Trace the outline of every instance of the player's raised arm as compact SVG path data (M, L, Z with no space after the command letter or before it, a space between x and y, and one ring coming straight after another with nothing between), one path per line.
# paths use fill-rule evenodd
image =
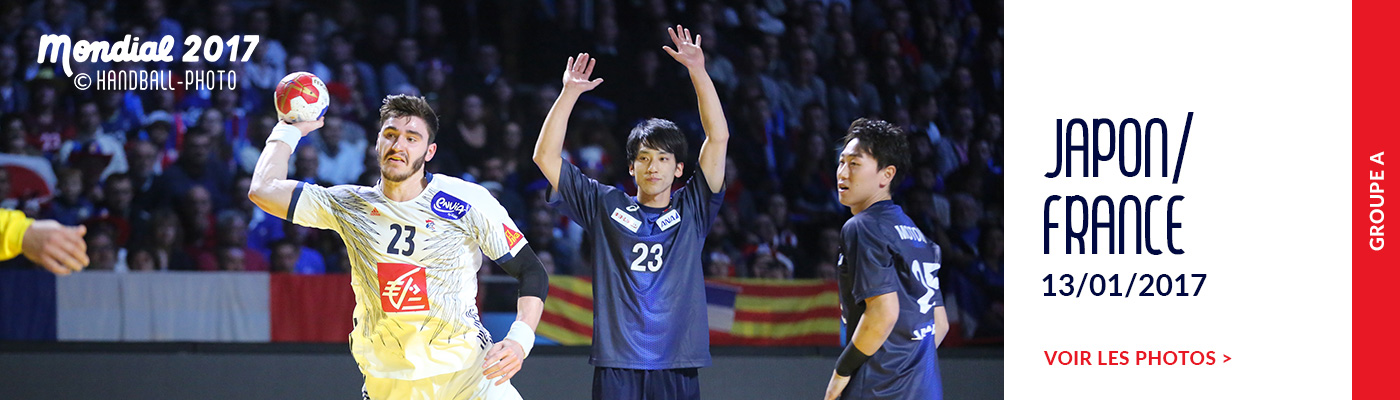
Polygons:
M574 106L581 94L595 88L604 80L600 78L589 80L596 61L586 53L581 53L576 57L569 58L563 78L563 87L544 122L534 151L533 160L550 183L553 190L558 191L559 172L563 162L562 149L567 127L567 122Z
M865 299L867 306L849 343L841 355L826 392L825 399L835 399L839 397L855 370L859 367L883 346L899 317L899 299L894 291Z
M677 49L663 46L663 49L672 57L687 68L695 90L703 127L707 137L701 148L699 155L699 163L709 186L714 193L722 190L724 180L727 146L729 135L728 127L716 88L705 67L704 55L701 46L702 38L696 34L693 41L689 30L678 25L674 28L668 28L668 32Z
M264 211L280 218L287 218L288 208L296 188L297 181L287 179L288 162L296 144L302 137L319 128L324 124L323 118L315 121L300 122L293 124L279 121L272 131L256 165L250 186L249 198Z

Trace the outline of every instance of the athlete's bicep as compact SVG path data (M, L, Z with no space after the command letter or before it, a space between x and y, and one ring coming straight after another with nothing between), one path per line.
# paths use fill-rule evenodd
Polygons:
M718 193L722 190L725 177L726 168L727 138L727 129L726 127L725 139L717 140L713 137L708 138L702 144L699 156L699 167L707 172L705 178L712 193Z
M250 200L266 213L286 219L288 215L289 206L293 198L294 191L300 182L292 180L275 180L250 188L248 195Z

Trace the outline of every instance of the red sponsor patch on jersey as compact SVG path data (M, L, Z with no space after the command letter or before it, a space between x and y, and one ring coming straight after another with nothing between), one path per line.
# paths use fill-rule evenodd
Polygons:
M503 227L507 242L508 248L513 249L520 241L523 237L522 234L512 229L507 225L503 223Z
M378 208L372 208L372 210L370 214L372 216L380 216L380 214L377 209Z
M406 264L392 263L378 263L378 269L379 295L384 312L404 312L425 311L429 309L425 271L423 267Z

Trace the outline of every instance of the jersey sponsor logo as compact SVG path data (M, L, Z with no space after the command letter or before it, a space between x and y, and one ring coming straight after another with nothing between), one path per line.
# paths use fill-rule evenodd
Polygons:
M663 215L656 221L661 230L665 230L679 223L680 221L680 216L677 210L671 210Z
M611 218L634 233L640 228L641 222L640 220L621 210L615 208L614 212L612 213Z
M372 210L370 214L372 216L379 216L381 215L379 211L378 212L377 207L372 207Z
M934 336L936 334L935 330L936 326L934 322L931 322L927 325L914 331L914 334L911 340L919 341L925 339L925 338Z
M407 264L393 263L378 263L377 268L382 310L389 313L404 312L425 311L429 310L425 270L421 267Z
M633 205L629 205L626 209L627 212L635 212L639 211L639 206L636 204L631 204Z
M463 217L471 208L470 204L444 192L439 191L432 199L431 206L433 212L443 218L451 220L457 220Z
M523 237L523 235L505 224L502 225L507 243L509 249L514 249L520 242Z
M922 244L926 244L929 242L922 232L916 227L904 225L895 225L894 227L898 234L901 240L907 240Z
M435 225L436 225L435 221L429 219L425 221L425 228L431 231L435 231Z

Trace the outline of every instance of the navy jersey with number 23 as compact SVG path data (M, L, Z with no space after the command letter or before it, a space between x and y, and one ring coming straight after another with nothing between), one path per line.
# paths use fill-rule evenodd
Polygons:
M722 200L723 192L713 194L699 169L683 188L674 192L668 208L656 209L639 205L635 198L616 188L601 184L585 175L574 165L564 162L559 173L558 195L550 200L586 230L592 239L590 249L593 270L594 317L591 365L601 367L652 370L705 367L710 365L708 320L701 259L703 243Z
M865 299L888 293L896 293L899 303L898 318L886 342L870 359L853 374L842 399L942 399L942 394L935 340L935 307L944 306L937 276L941 263L940 248L927 239L900 207L887 200L876 203L848 220L841 229L842 247L838 262L840 295L848 338L853 336L866 308Z

